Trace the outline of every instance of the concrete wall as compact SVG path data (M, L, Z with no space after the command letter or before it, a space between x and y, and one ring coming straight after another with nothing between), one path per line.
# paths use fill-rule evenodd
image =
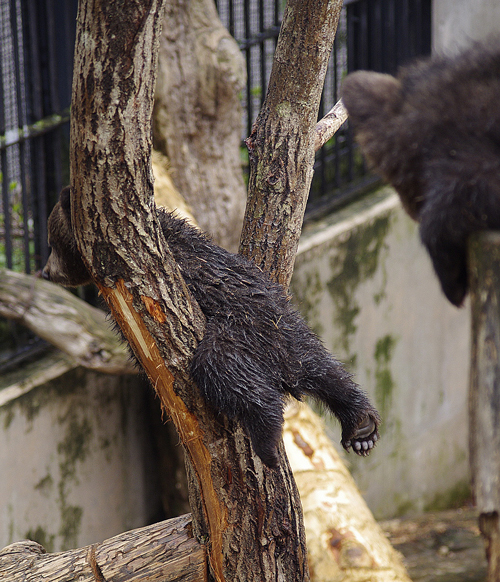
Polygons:
M153 458L154 448L148 429L146 387L135 377L116 377L93 373L73 366L59 354L55 353L0 379L0 548L14 541L27 538L37 540L49 551L57 551L93 543L155 520L161 508L159 485Z
M493 34L500 35L500 0L433 0L432 26L433 30L433 51L451 53L470 44L474 40L482 40Z
M361 490L376 517L388 517L408 512L443 506L462 500L468 493L467 426L467 398L469 363L469 316L467 307L459 310L451 306L443 296L427 255L419 240L416 224L406 216L395 193L387 187L364 200L305 229L299 249L292 286L295 300L312 327L323 339L328 348L351 368L358 382L370 395L383 417L382 438L368 459L351 454L346 457ZM340 440L337 422L330 419L334 443Z

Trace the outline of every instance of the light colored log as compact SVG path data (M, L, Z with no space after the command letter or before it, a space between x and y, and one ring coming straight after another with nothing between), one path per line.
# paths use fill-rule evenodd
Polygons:
M312 582L360 582L368 580L372 582L410 582L400 555L391 545L367 506L350 474L338 453L326 435L323 420L305 404L293 403L286 409L284 439L287 453L301 497L307 538L308 558Z
M94 545L58 553L46 554L42 546L34 542L26 540L11 544L0 551L0 580L8 582L118 582L205 582L207 578L205 550L192 536L191 515L189 514L177 518L127 532Z
M106 319L106 314L82 301L68 291L52 283L27 275L4 269L0 269L0 316L17 321L70 356L76 363L90 369L106 373L137 373L122 342Z

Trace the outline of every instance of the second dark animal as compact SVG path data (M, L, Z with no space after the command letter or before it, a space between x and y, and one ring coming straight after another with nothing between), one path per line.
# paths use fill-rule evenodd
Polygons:
M407 212L420 223L421 238L429 253L445 295L455 305L460 306L468 290L466 245L469 235L475 231L500 229L500 41L496 40L483 45L476 45L455 57L437 57L417 62L401 70L398 77L365 71L354 72L347 77L342 87L342 97L361 149L373 168L396 189Z

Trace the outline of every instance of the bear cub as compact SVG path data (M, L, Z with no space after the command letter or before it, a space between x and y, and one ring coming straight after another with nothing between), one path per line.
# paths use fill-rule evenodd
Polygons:
M476 44L458 56L433 58L417 62L401 70L397 78L379 73L360 71L348 75L343 84L341 95L357 140L371 167L396 189L407 212L420 223L420 236L429 253L444 293L452 304L460 307L468 290L466 248L468 236L475 231L500 229L500 38L485 45Z
M323 403L340 421L342 428L342 444L347 451L351 446L357 454L367 455L378 439L379 414L342 366L323 346L291 304L283 288L273 282L256 266L238 254L233 254L219 247L197 229L162 208L157 208L158 218L165 237L189 290L206 316L206 332L196 349L191 363L190 372L208 405L232 419L240 421L260 459L269 467L277 467L279 460L277 447L281 437L285 396L290 395L300 400L307 394ZM72 233L69 188L64 188L48 220L49 244L52 250L42 275L45 279L67 286L75 286L92 282L82 260Z

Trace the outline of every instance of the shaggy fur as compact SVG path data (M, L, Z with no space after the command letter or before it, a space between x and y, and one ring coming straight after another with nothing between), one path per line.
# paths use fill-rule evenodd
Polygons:
M300 400L307 394L325 404L338 418L342 426L342 444L347 450L351 445L358 454L366 455L378 438L379 415L342 366L323 346L291 304L282 287L272 282L254 265L239 255L230 253L214 244L207 236L165 210L157 208L158 218L169 247L188 287L207 319L206 333L196 350L191 365L191 374L207 403L230 418L239 420L250 437L254 450L266 465L274 468L279 462L277 447L281 435L283 420L284 396L290 395ZM71 233L69 190L65 188L49 219L49 242L53 249L43 273L44 278L69 286L89 282L90 278L84 266ZM61 265L65 267L65 273L59 270Z
M397 78L377 73L362 71L349 75L343 84L342 97L362 151L375 171L392 184L399 194L404 207L413 219L419 221L421 240L428 250L445 295L455 305L460 306L468 290L466 255L467 238L474 231L500 228L500 42L496 41L486 46L476 45L454 58L434 58L416 63L402 70Z

